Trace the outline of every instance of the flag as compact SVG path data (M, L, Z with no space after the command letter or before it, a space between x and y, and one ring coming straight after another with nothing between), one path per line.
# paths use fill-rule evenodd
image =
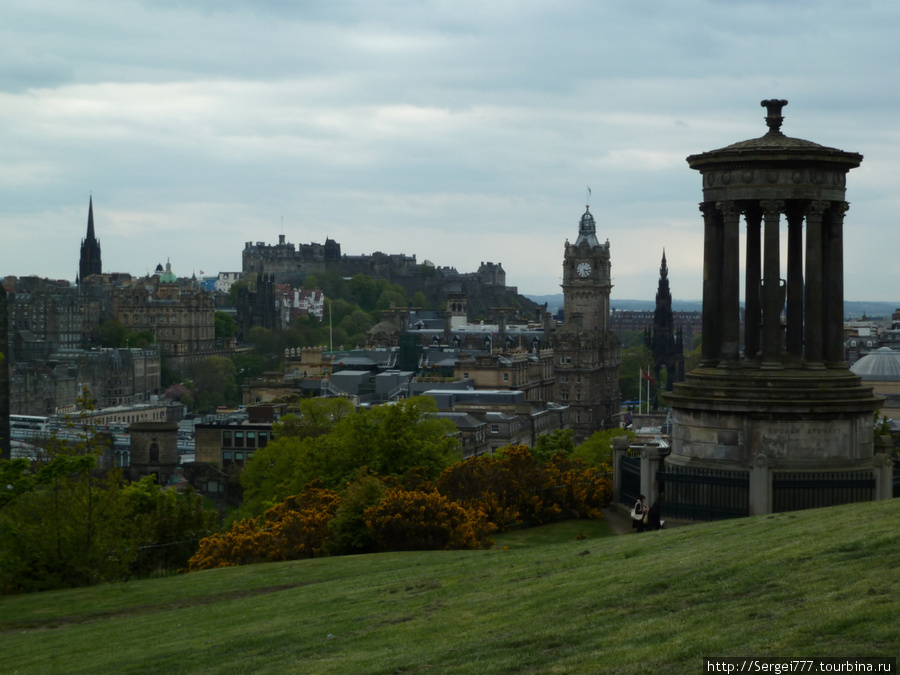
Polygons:
M650 383L655 385L655 382L652 376L649 371L649 370L645 372L642 368L641 371L641 378L650 382Z
M204 271L202 270L200 270L200 274L203 275L204 273Z

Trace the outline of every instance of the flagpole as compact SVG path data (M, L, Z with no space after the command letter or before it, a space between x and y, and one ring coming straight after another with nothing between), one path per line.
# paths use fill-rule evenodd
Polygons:
M642 392L643 388L642 384L643 380L643 372L642 368L639 368L639 377L638 381L639 387L639 402L638 413L641 414L643 410L642 409Z

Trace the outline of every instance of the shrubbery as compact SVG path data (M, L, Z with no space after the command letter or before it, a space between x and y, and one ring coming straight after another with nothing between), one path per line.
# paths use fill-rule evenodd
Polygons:
M191 570L262 562L379 551L489 548L493 543L489 535L519 524L536 525L564 518L600 518L613 490L608 473L559 452L544 461L537 458L526 446L512 446L495 455L470 459L447 468L431 483L428 472L414 467L401 476L375 477L362 467L339 494L317 481L265 512L262 517L242 519L227 531L204 539L190 563Z

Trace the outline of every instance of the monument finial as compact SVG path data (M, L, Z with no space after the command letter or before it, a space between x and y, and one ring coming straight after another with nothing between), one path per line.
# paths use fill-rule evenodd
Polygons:
M787 105L789 101L782 99L769 99L761 101L760 105L767 108L767 113L765 120L771 133L780 133L780 128L784 119L781 113L783 107Z

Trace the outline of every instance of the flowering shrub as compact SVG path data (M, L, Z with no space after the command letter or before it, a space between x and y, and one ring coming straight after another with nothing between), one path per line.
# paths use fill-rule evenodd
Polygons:
M379 504L369 508L365 513L365 522L380 550L421 550L489 548L494 542L487 537L495 528L489 523L485 514L478 508L467 508L448 499L435 491L408 491L401 488L390 488Z
M197 552L189 561L190 571L228 566L308 558L320 555L328 534L328 523L335 515L339 501L337 493L323 488L317 483L312 483L303 493L288 498L283 502L271 508L260 518L248 518L235 522L228 531L212 535L201 540Z
M612 486L607 473L559 453L540 461L526 446L512 446L497 455L470 459L445 469L434 484L427 481L428 471L409 470L400 476L376 477L361 469L340 495L316 480L299 493L268 509L262 517L238 521L226 532L202 539L198 552L190 561L190 570L264 562L316 557L322 555L398 550L476 549L493 545L488 535L517 523L539 524L562 518L600 518L611 498Z
M438 479L437 487L441 494L468 505L477 503L486 514L489 520L501 530L517 523L542 524L562 517L595 518L603 517L600 510L610 502L612 494L612 483L601 470L592 468L582 461L569 459L559 452L547 461L537 460L526 446L510 446L497 456L473 458L445 470Z

